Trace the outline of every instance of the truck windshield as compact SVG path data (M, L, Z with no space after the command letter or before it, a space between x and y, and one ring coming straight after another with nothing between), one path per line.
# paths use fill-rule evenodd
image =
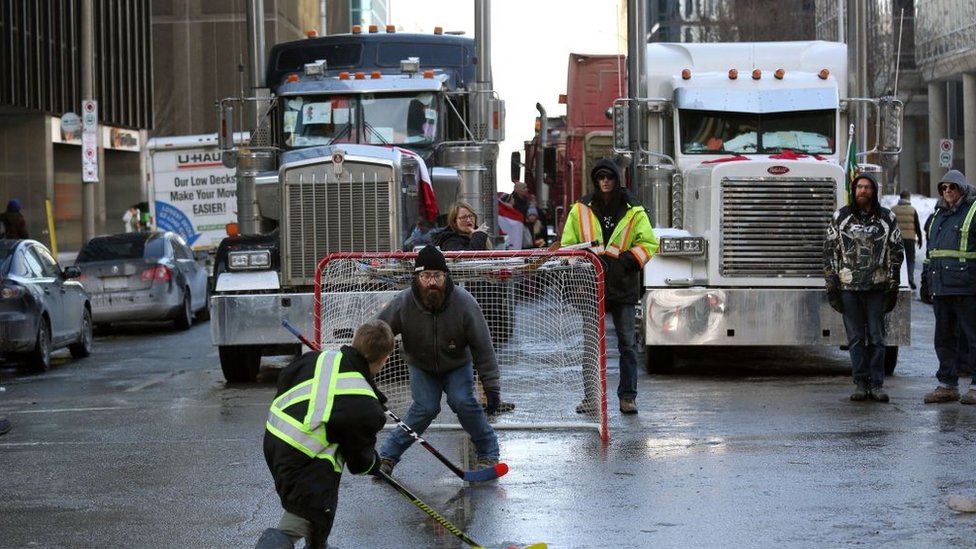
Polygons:
M682 152L686 154L771 154L790 150L797 153L814 154L831 154L835 152L835 112L830 110L772 113L739 113L711 111L681 110L679 120L679 127Z
M357 143L383 145L411 145L432 143L436 136L438 116L434 93L384 95L383 94L294 96L285 98L282 123L285 145L289 148L296 148L337 143Z

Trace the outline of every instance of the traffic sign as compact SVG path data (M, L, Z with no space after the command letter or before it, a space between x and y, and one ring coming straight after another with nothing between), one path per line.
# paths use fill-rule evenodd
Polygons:
M940 167L945 168L952 168L952 152L940 151L939 157Z
M952 139L940 139L940 150L946 152L952 153L954 147L954 143Z
M83 183L94 183L98 181L97 131L97 123L98 119L97 108L97 101L91 100L85 100L82 104L82 167Z

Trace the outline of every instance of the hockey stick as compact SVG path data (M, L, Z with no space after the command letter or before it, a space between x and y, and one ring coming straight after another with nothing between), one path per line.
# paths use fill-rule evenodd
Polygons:
M479 544L421 500L400 483L388 475L378 470L374 474L384 480L412 503L436 521L442 526L466 544L475 549L487 549ZM546 543L537 543L525 547L524 549L547 549Z
M499 463L493 466L482 469L467 471L462 470L437 450L396 415L384 406L384 412L391 419L403 430L418 442L460 478L469 482L482 482L496 479L506 474L509 469L506 463ZM319 350L319 346L305 338L288 320L284 319L281 322L283 326L300 340L304 344L315 351Z

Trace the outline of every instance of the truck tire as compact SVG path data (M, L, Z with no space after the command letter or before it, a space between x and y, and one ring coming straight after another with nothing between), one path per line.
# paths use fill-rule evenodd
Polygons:
M893 375L897 364L899 350L899 346L885 346L884 368L885 374L887 376Z
M675 358L675 347L671 346L645 346L646 364L646 369L647 373L652 375L669 373L674 370Z
M247 383L256 381L261 359L261 346L246 346L219 346L218 351L222 371L227 382L236 383Z

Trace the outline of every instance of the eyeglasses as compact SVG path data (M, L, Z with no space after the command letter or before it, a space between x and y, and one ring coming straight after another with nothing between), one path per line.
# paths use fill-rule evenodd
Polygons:
M610 180L615 182L616 178L612 173L608 172L602 172L595 175L596 181L600 181L605 179Z
M951 183L947 184L940 184L938 187L939 192L942 193L949 189L956 191L960 188L954 183Z
M464 215L460 215L456 218L459 220L474 220L476 215L472 214L466 214Z
M421 271L418 276L420 280L424 282L437 281L441 281L446 277L446 273L442 271Z

